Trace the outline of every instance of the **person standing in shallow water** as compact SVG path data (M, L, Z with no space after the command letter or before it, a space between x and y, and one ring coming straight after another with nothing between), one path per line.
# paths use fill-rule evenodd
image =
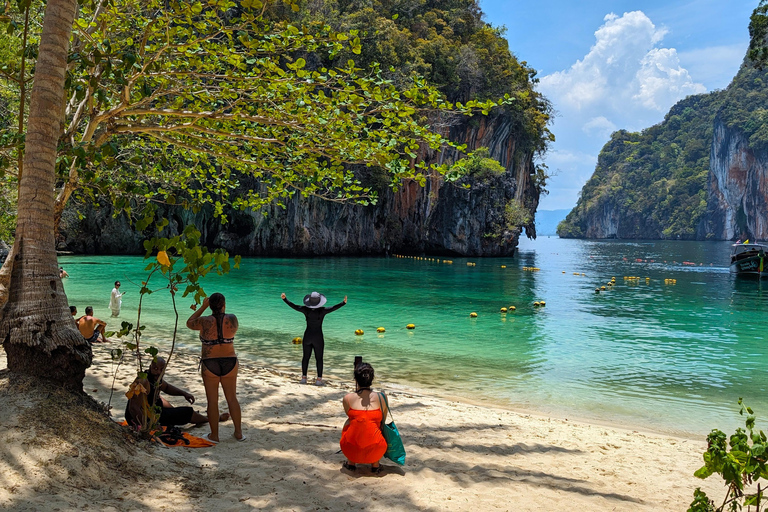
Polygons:
M322 325L325 315L337 310L347 303L347 295L343 301L330 308L323 307L327 300L325 296L317 292L312 292L304 297L304 306L299 306L287 300L285 292L281 294L282 300L292 308L304 314L307 324L303 338L302 376L300 382L306 385L309 361L313 350L315 354L317 373L316 385L320 386L324 385L322 378L323 370L324 337L322 330Z
M118 280L114 283L115 287L112 289L109 307L112 312L112 317L118 317L120 313L122 304L122 297L125 293L119 291L121 284Z

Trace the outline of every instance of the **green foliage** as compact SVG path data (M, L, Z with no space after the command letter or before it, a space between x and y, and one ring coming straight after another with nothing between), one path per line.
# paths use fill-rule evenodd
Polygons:
M34 23L34 18L41 16L43 5L37 2L33 6L31 1L21 0L12 4L6 3L4 7L0 7L0 240L11 243L15 226L17 185L22 156L23 140L23 131L28 111L28 98L31 87L32 63L37 54L38 38L34 30L30 30L30 22Z
M228 273L232 267L239 268L241 258L235 255L232 265L228 253L221 248L211 252L206 248L200 246L200 232L193 226L187 226L180 235L170 238L153 238L144 242L146 252L145 259L148 263L144 270L148 272L146 280L141 283L136 325L128 322L122 322L121 331L105 333L109 336L126 337L130 340L122 342L125 350L117 349L111 352L114 373L112 391L117 371L126 353L133 353L138 364L137 374L139 378L145 378L150 362L157 359L159 351L155 346L142 347L141 338L146 327L141 325L142 304L145 296L158 292L166 292L170 295L175 316L175 321L170 351L166 358L166 370L172 359L177 337L179 315L176 301L177 293L183 288L181 297L194 296L193 310L207 296L200 281L210 273L221 275ZM142 425L140 433L146 437L157 428L156 422L159 418L159 412L148 408L145 412L145 421ZM158 277L161 283L157 289L152 287L152 277ZM149 397L149 403L155 404L157 397Z
M327 24L340 33L348 32L360 38L362 48L358 59L349 48L341 49L339 59L356 58L363 64L379 63L386 77L399 84L408 84L416 76L423 76L427 82L441 91L450 101L461 102L478 99L495 99L507 96L512 100L504 107L515 119L515 134L523 151L542 151L553 138L547 127L551 111L548 101L535 91L536 71L511 53L504 35L506 29L491 26L483 21L483 14L477 0L446 0L442 1L404 0L396 1L372 0L363 4L346 0L314 0L303 2L300 12L289 12L277 3L271 5L267 15L278 22L289 21L298 25Z
M337 201L368 203L376 199L376 191L363 185L352 170L355 164L385 170L389 186L398 186L405 178L424 183L427 175L446 172L446 166L415 160L420 148L437 149L454 145L440 134L444 120L440 112L452 115L487 114L495 103L480 101L493 93L470 98L455 105L414 71L406 74L385 72L372 60L362 59L367 47L375 42L352 26L351 19L365 19L358 9L340 30L319 19L303 24L288 22L304 13L295 2L204 0L185 2L115 0L111 2L83 2L75 22L66 83L68 99L57 167L62 188L56 203L61 209L74 189L89 198L109 196L116 207L148 224L154 216L155 203L177 204L195 210L208 203L220 217L227 205L244 210L282 201L296 193ZM521 112L519 131L538 130L538 135L525 140L531 148L544 148L549 107L531 88L533 71L517 63L515 78L506 81L503 104ZM19 37L17 14L0 19L0 27ZM256 177L261 186L245 193L238 189L242 176ZM22 150L21 134L12 127L2 130L7 139L16 141L13 151ZM480 14L464 14L460 25L474 26ZM452 8L471 12L473 3L459 2ZM36 55L32 44L28 50L30 70ZM463 39L480 37L480 32L469 30ZM425 46L436 45L435 40L425 40ZM505 74L488 73L494 80ZM362 68L353 58L366 62Z
M717 110L723 105L724 93L717 92L708 94L691 96L675 104L661 123L636 134L621 130L612 134L611 139L601 150L594 174L584 186L576 206L558 227L558 235L562 237L575 237L590 236L589 227L592 219L604 216L607 211L616 211L620 221L620 238L671 238L694 239L698 222L706 210L706 188L714 120Z
M725 510L741 510L743 506L755 507L755 512L759 512L764 505L765 497L759 481L768 478L768 469L766 465L768 458L768 439L763 431L755 429L755 416L752 409L746 406L740 397L738 402L740 406L740 415L748 414L745 423L746 431L740 428L728 439L722 431L715 429L707 436L708 446L707 450L703 455L705 465L694 473L696 477L705 479L714 474L719 474L723 479L728 491L723 503L718 509L704 492L697 488L688 512L719 512ZM757 483L755 490L748 488Z
M503 174L506 170L498 161L490 157L490 152L488 148L480 147L466 158L460 160L452 166L445 176L450 179L458 179L465 176L469 176L474 178L478 181L488 181Z
M530 224L531 218L531 214L526 208L517 201L513 199L508 202L505 207L504 217L506 225L506 229L511 231L518 229L522 226Z
M768 0L761 0L758 6L752 13L749 26L750 42L748 53L748 57L756 68L762 69L768 61L768 46L767 42L768 34Z
M730 129L743 133L751 149L757 152L768 152L768 90L765 86L768 72L760 69L759 61L768 57L765 41L768 28L768 0L763 0L753 14L750 29L752 40L749 56L758 67L743 66L727 89L703 95L690 96L674 105L662 123L637 133L630 133L623 130L614 133L599 155L595 172L583 188L577 205L557 230L561 237L589 237L593 219L605 217L606 212L614 212L620 221L618 237L627 238L667 238L694 239L700 221L707 208L707 182L710 165L709 159L715 120L718 119Z

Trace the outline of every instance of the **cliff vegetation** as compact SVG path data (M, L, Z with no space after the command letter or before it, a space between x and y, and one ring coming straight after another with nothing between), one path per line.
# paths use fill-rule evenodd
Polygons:
M725 90L685 98L672 107L662 123L639 132L616 131L600 153L595 172L582 189L577 205L558 227L558 236L569 238L706 239L720 236L700 228L713 211L711 196L713 141L715 126L722 125L740 136L752 152L765 153L768 149L768 93L766 72L755 68L750 60L745 60L737 75ZM724 185L715 183L715 189Z
M534 90L535 71L509 53L503 31L484 22L476 0L376 2L282 1L246 3L264 10L254 18L242 2L180 4L153 2L141 7L128 3L110 4L110 13L90 24L91 4L85 3L77 26L89 36L73 38L65 135L60 143L58 216L71 195L77 202L75 218L85 222L94 203L126 219L117 227L141 233L172 204L220 220L232 220L235 211L258 215L271 212L270 203L284 208L296 198L314 204L313 198L366 205L379 201L379 194L416 182L422 186L434 177L446 182L462 180L456 187L470 186L474 179L449 166L462 156L462 143L471 150L489 146L489 155L514 176L498 207L503 218L508 200L515 200L530 214L515 217L530 220L546 184L546 168L533 166L533 154L544 151L552 136L547 128L550 104ZM23 58L10 60L0 74L0 87L25 99L21 84L31 83L36 55L35 30L40 4L36 2L26 3L4 8L12 54ZM14 163L23 147L16 121L25 117L25 104L2 104L9 116L0 116L0 132L8 144L0 149L6 179L0 214L12 226L14 177L21 171ZM159 20L177 28L168 33L183 40L173 47L178 55L162 54L159 24L150 22L158 9L170 11ZM85 229L70 213L63 242ZM219 30L237 43L205 38L206 29ZM503 105L490 114L479 101L502 98ZM266 120L265 124L245 127L231 116ZM146 41L145 51L136 50L139 39ZM494 141L494 130L505 142ZM13 235L9 227L0 236Z

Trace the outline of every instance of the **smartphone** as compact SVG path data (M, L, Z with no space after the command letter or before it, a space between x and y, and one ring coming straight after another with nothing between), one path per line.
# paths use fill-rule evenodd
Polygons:
M361 363L362 365L362 356L355 356L354 362L354 366L355 370Z

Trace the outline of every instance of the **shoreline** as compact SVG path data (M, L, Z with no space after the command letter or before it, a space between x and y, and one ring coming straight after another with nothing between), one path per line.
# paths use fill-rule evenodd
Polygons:
M634 424L627 421L615 421L576 414L561 414L530 408L520 405L516 405L511 401L506 402L502 399L490 398L486 401L472 398L465 395L443 392L438 388L425 388L410 384L402 384L385 380L378 381L386 392L405 393L420 397L438 399L478 407L504 410L520 415L561 420L586 425L600 426L615 429L705 442L708 435L689 431L665 429L666 428ZM289 363L282 365L269 365L261 364L248 352L245 355L254 367L288 377L293 378L298 382L300 376L298 359L292 366L296 366L293 370L289 367ZM352 381L351 372L349 378L345 379L336 373L326 373L325 377L328 382L351 385ZM177 347L173 356L183 355L194 358L199 357L199 352L185 347ZM237 357L243 357L240 352Z
M63 509L81 509L88 503L115 510L135 509L139 504L149 510L173 509L178 510L220 509L239 505L280 510L394 510L527 510L556 509L584 511L639 510L686 510L698 486L716 500L723 494L716 476L703 481L692 476L701 465L706 441L556 418L404 390L387 388L394 418L404 438L408 459L403 468L383 459L384 475L375 478L364 467L353 473L342 469L338 443L345 418L340 398L352 389L351 383L331 379L325 387L298 384L298 373L248 364L239 373L238 396L243 412L243 428L248 440L240 444L232 439L232 422L221 423L221 444L205 449L172 448L134 455L128 465L152 462L152 471L167 475L161 501L131 485L117 488L107 478L90 481L86 489L63 487L46 494L30 471L15 471L7 460L24 460L29 433L22 427L0 430L9 440L0 451L0 469L15 492L0 490L0 505L13 509L21 492L32 510L57 505ZM169 364L167 382L190 391L196 397L195 408L204 412L205 396L197 368L197 355L178 350ZM109 350L118 346L115 341L94 346L94 362L84 381L85 390L98 401L107 402L112 379ZM123 394L135 371L132 365L120 367L112 401L113 420L121 420L126 400ZM209 431L206 427L184 429L200 437ZM181 397L166 397L176 406L188 405ZM220 412L226 411L226 402L220 393ZM72 464L88 462L74 456ZM0 367L6 367L2 352Z

